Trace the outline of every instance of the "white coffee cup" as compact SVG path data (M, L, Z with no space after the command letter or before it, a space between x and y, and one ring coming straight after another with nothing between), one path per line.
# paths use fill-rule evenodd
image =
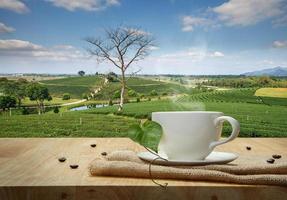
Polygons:
M152 120L158 123L162 126L163 132L158 148L159 155L170 160L186 161L195 160L201 160L207 157L213 150L217 146L233 140L238 136L240 129L239 122L232 117L226 116L221 112L192 111L177 112L152 112ZM220 139L224 120L227 121L231 124L233 130L230 136L224 139Z

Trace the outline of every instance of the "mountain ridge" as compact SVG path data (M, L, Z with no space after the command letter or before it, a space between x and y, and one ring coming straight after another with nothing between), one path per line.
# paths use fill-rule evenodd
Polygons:
M240 75L251 76L287 76L287 69L286 67L282 67L278 66L278 67L271 68L267 68L262 70L258 70L249 72L247 72Z

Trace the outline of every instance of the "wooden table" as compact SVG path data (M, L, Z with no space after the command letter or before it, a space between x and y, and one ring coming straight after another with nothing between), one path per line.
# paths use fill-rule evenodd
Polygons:
M36 138L2 138L0 141L0 200L21 199L111 199L206 199L214 200L221 199L230 199L234 200L239 199L287 199L287 188L274 186L266 186L262 185L258 186L230 184L210 182L176 181L172 180L157 180L162 183L167 182L169 185L166 190L158 186L148 179L123 178L115 177L90 177L88 171L88 166L91 161L100 155L103 151L110 152L114 150L123 150L125 149L139 151L144 150L141 146L126 138ZM239 138L234 141L218 147L217 150L240 153L238 154L247 154L246 146L252 146L252 149L265 155L280 154L286 158L287 156L287 138ZM58 162L57 158L64 155L68 160L63 163ZM79 169L70 169L69 164L79 164ZM96 143L98 147L94 148L90 147L91 143Z

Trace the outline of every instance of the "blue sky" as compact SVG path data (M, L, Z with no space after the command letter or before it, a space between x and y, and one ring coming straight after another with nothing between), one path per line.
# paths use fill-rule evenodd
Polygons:
M141 73L152 74L156 73L185 74L238 74L249 71L278 66L287 67L287 0L160 0L0 0L0 73L76 73L81 69L88 73L117 71L111 64L105 63L100 64L86 52L87 43L83 40L85 37L102 35L104 28L122 26L134 26L153 35L156 39L157 46L146 59L133 65L129 72L141 69Z

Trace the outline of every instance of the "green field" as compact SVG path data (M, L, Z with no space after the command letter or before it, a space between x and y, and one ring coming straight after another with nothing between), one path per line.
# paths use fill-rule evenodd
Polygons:
M182 97L181 101L190 101L211 102L224 102L243 103L261 104L270 105L276 105L287 106L287 102L286 98L279 98L265 97L261 97L255 96L256 88L251 88L247 89L238 89L224 90L220 90L209 92L205 92L191 95Z
M57 105L69 103L75 102L79 100L80 99L72 99L66 100L62 100L62 98L56 97L52 97L54 98L50 101L44 101L44 104L47 105ZM22 102L22 105L25 106L35 106L38 104L34 101L30 101L29 98L25 98Z
M268 98L268 102L274 105L265 104L260 101L257 101L257 97L254 96L254 90L245 90L222 91L218 92L204 93L185 96L171 100L153 101L149 102L133 103L127 104L123 112L118 114L116 106L103 108L93 109L85 112L97 114L99 113L106 114L111 113L138 118L150 118L151 112L159 111L196 110L221 111L228 115L232 116L240 121L241 125L241 136L263 137L278 137L287 136L287 126L286 115L287 111L286 102L281 99L275 98ZM230 131L230 127L226 127L223 132L226 133Z
M258 88L221 90L215 91L203 91L187 88L178 84L168 83L159 81L133 77L128 80L128 87L135 90L140 93L147 94L153 90L156 89L159 94L168 90L179 95L166 97L167 99L157 100L157 96L150 101L146 100L143 102L125 104L123 112L117 113L117 105L103 108L93 108L89 110L72 112L67 110L68 107L61 108L61 114L54 114L51 110L45 114L39 116L34 114L27 115L23 115L19 112L14 112L10 118L8 113L2 113L0 116L0 137L61 137L65 136L110 137L117 136L122 137L129 136L129 126L138 124L140 119L150 118L152 112L159 111L201 110L216 111L220 111L239 120L241 127L240 137L287 137L287 122L286 118L287 108L287 103L286 98L258 97L254 95ZM50 88L54 86L58 93L67 92L67 88L74 92L74 96L82 94L75 89L78 87L84 87L89 88L96 84L101 84L102 78L95 77L77 77L45 81L41 82ZM104 87L102 92L112 94L114 90L120 87L119 82L111 82ZM223 132L225 136L231 131L231 127L226 123ZM99 102L99 100L81 103L81 105L88 104L92 102ZM63 100L58 99L60 103ZM56 94L52 91L53 95Z
M58 97L62 97L63 93L70 93L71 97L75 99L81 99L83 93L89 93L91 89L99 87L103 84L103 78L98 76L88 76L84 77L72 77L60 79L41 81L41 83L45 85L49 90L52 95ZM187 88L178 84L169 83L147 79L139 78L135 77L131 77L127 79L127 85L128 89L131 89L135 91L140 94L149 95L151 91L155 90L158 94L165 93L188 93L189 91ZM109 82L100 93L98 96L99 99L104 99L106 100L112 97L115 91L120 90L121 87L120 82Z
M50 93L54 96L58 97L62 97L63 93L68 93L72 96L70 97L76 99L81 99L83 93L89 93L91 88L95 87L99 87L102 83L103 79L101 77L97 76L86 76L84 77L73 77L58 79L42 81L40 82L48 88Z
M11 117L7 116L1 116L0 130L0 137L111 137L115 136L119 137L123 137L127 136L127 130L129 129L130 125L138 123L138 120L131 118L117 116L105 115L92 114L80 112L67 112L60 114L49 113L42 115L33 114L31 115L15 115Z

